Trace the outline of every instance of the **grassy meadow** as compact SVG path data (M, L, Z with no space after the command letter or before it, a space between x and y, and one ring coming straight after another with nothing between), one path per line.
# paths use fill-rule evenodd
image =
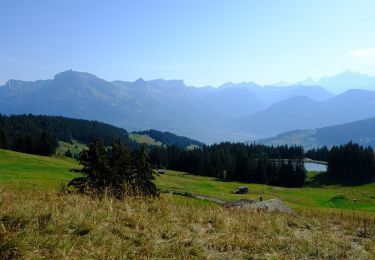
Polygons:
M168 171L164 174L156 177L156 182L159 188L166 191L173 191L200 194L219 198L223 200L228 201L243 199L259 199L261 196L263 199L280 198L286 202L293 208L329 208L338 209L366 211L375 213L375 183L354 186L326 185L323 179L318 181L322 183L316 183L316 179L320 177L315 173L309 173L309 178L305 187L299 188L290 188L269 186L260 184L246 184L238 182L230 182L224 181L214 178L200 176L196 176L180 172ZM249 188L249 194L234 194L238 187L245 185Z
M311 173L308 186L303 188L284 188L253 184L246 184L251 192L246 195L237 195L233 193L242 183L220 181L212 178L190 175L179 172L169 171L165 174L157 176L155 182L163 191L180 191L207 195L229 201L244 198L281 198L296 211L291 215L278 213L249 212L233 209L226 209L214 203L164 192L158 199L146 198L130 198L120 201L108 197L100 198L58 192L61 183L65 183L75 176L69 169L79 166L75 161L64 157L45 157L0 150L0 259L68 259L122 259L173 258L246 259L253 258L290 259L313 258L346 259L370 259L375 257L375 184L352 186L329 185Z
M51 157L40 156L9 151L0 149L0 187L8 187L12 189L55 189L60 185L67 182L76 176L76 174L69 172L70 169L78 167L77 161L64 157L55 156Z
M162 143L152 138L148 135L145 134L143 135L135 133L131 133L130 135L129 133L129 138L134 141L141 144L144 144L158 146L162 146Z
M59 155L63 155L69 150L70 150L72 154L76 154L78 155L83 149L87 148L87 146L77 141L73 141L72 143L62 142L64 141L59 141L59 146L56 150L56 154Z

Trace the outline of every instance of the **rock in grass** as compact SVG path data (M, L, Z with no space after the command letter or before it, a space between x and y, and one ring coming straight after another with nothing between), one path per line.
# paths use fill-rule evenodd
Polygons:
M265 201L261 201L257 202L254 200L242 200L230 202L224 204L224 207L229 208L236 208L244 210L254 211L271 212L276 212L289 213L289 214L293 212L291 208L281 200L277 198L276 199L272 199Z
M244 205L241 209L248 210L256 211L271 212L279 212L291 214L293 211L288 205L281 200L277 198L275 199L271 199L266 201L262 201L254 203Z

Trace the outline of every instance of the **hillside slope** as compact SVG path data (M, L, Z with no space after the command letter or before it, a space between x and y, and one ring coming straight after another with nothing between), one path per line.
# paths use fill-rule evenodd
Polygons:
M366 185L343 187L345 186L327 185L324 182L316 184L316 180L317 175L309 175L309 179L305 187L297 188L289 188L277 187L259 184L253 184L237 182L224 182L216 178L193 175L181 172L171 171L167 171L165 174L156 176L155 182L159 188L165 191L185 192L205 195L219 198L226 201L233 201L241 199L254 199L258 200L260 196L265 199L274 198L281 198L295 209L312 208L325 208L348 209L356 208L357 210L375 212L375 206L373 194L375 183L364 184ZM78 175L69 171L70 169L80 167L76 161L63 157L51 157L31 155L0 149L0 188L27 190L34 189L56 190L61 184L65 184ZM240 186L249 186L249 194L235 194L234 192ZM335 199L339 194L341 199ZM353 199L358 200L354 205ZM310 186L310 182L315 184Z
M195 147L203 147L204 143L185 137L176 135L172 133L168 132L163 132L152 129L149 130L136 132L135 132L130 135L130 139L138 142L139 143L144 143L148 145L161 146L177 146L178 148L185 149Z
M325 145L329 146L343 144L352 141L367 146L375 147L375 117L372 118L361 120L339 125L307 130L296 130L284 133L272 138L262 139L257 142L270 145L281 145L285 144L294 145L301 145L307 148L313 148Z
M12 150L27 152L20 148L29 145L26 141L31 140L38 139L41 133L44 132L49 136L62 144L62 140L66 147L68 143L72 144L74 143L86 145L90 143L94 138L98 138L104 141L105 145L111 145L112 139L119 139L123 142L127 143L129 146L134 147L141 143L145 143L148 145L156 145L153 143L148 143L143 140L135 138L129 139L129 133L124 129L96 121L69 118L58 116L37 116L29 114L28 115L6 116L0 115L0 148L4 148ZM203 143L183 136L178 136L168 132L162 132L155 130L148 130L150 131L141 132L137 135L149 135L162 145L169 146L176 145L183 149L193 145L200 147L203 146ZM68 149L63 149L58 152L62 153ZM21 140L24 145L20 145Z
M33 155L0 149L0 188L8 187L12 189L57 189L61 184L65 184L78 175L68 171L79 166L75 160L63 157L58 157L54 156L52 157Z
M375 91L359 90L350 90L342 94L323 101L316 101L306 97L295 97L278 103L263 111L258 112L252 115L233 122L234 128L238 127L242 131L252 133L260 138L273 136L288 131L299 129L319 128L339 124L347 123L352 121L365 119L375 115Z
M0 148L5 148L13 150L24 151L21 149L17 149L28 145L31 146L34 140L39 138L41 133L45 133L56 142L61 141L69 142L76 140L84 144L88 144L95 138L99 138L107 145L111 144L112 138L119 139L124 142L129 143L128 133L124 129L96 121L91 121L79 119L69 118L58 116L37 116L29 114L27 115L18 115L6 116L0 115Z

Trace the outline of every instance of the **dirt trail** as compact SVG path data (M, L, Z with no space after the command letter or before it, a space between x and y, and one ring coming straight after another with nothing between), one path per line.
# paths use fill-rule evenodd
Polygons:
M197 199L209 201L220 205L226 208L235 208L243 210L254 211L273 212L277 212L292 213L293 211L288 205L281 200L277 198L264 201L258 201L251 199L243 199L235 201L229 201L231 202L224 201L216 197L213 197L200 194L183 192L177 191L170 191L175 194L184 196L188 196L193 197Z

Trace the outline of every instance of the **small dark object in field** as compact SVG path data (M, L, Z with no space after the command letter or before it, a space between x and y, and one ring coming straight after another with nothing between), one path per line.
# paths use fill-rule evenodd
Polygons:
M236 192L236 194L244 194L248 193L248 187L244 186L240 186Z
M84 227L83 228L79 228L73 232L75 235L80 236L85 236L89 234L90 230L90 228Z
M166 170L162 169L158 169L157 172L159 174L165 174L166 172Z

